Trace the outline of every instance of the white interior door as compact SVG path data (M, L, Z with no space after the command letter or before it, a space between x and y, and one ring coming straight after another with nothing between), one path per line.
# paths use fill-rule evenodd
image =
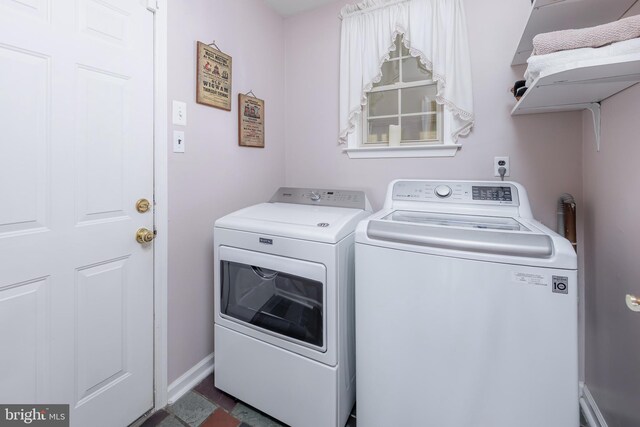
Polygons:
M139 213L134 206L139 198L153 200L153 15L140 0L0 0L0 341L0 403L69 403L72 426L124 426L153 407L153 249L151 244L141 245L134 240L138 227L153 229L153 212Z

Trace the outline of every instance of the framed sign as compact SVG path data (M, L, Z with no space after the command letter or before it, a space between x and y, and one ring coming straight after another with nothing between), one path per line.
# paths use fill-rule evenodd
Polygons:
M239 94L239 145L242 146L264 148L265 144L265 136L264 123L265 118L264 101L254 96Z
M232 78L232 57L213 47L201 42L197 42L197 82L196 99L197 103L211 106L229 111L231 110Z

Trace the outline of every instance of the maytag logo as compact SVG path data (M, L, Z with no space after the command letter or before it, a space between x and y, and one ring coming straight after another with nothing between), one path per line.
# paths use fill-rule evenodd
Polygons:
M273 245L273 240L271 239L263 238L259 238L259 242L265 244Z
M69 427L69 405L0 405L0 427L19 426L23 426L27 425L31 426L48 427Z

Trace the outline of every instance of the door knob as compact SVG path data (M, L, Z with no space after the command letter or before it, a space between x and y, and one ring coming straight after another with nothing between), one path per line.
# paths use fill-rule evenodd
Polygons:
M637 296L627 294L625 299L626 301L627 307L631 310L635 312L640 312L640 298L636 297Z
M154 240L155 236L154 232L148 229L144 228L141 228L137 230L136 237L137 242L142 244L149 243Z

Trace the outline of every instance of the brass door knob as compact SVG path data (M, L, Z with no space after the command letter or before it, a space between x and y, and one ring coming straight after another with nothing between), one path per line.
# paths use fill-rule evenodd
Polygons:
M640 298L636 297L637 296L627 294L625 300L627 307L631 310L635 312L640 312Z
M142 244L149 243L154 240L155 236L154 232L148 229L144 228L141 228L137 230L136 237L137 242Z

